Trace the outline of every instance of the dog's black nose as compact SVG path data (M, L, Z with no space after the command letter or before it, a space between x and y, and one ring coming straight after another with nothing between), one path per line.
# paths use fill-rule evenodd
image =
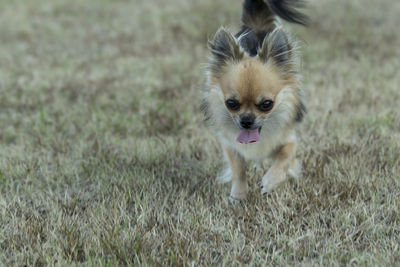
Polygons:
M243 116L240 121L240 125L244 128L246 129L250 129L254 123L255 117L251 115L246 115L248 116Z

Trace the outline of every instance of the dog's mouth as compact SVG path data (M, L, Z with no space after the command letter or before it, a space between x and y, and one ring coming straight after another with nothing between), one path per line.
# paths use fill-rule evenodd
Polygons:
M244 144L254 143L260 140L260 134L262 126L258 128L252 130L242 129L241 129L239 134L236 140L241 143Z

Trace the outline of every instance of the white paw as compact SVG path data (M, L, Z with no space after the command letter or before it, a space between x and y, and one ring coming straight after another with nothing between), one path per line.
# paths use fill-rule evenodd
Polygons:
M232 177L232 173L230 168L229 167L226 169L217 177L217 182L221 184L226 183L231 181Z
M246 199L248 191L248 186L246 182L234 182L232 185L231 191L230 194L230 199L240 201Z
M270 191L267 187L263 186L261 186L261 193L262 195L266 195L266 194L270 193Z
M285 180L286 176L286 175L283 171L270 169L263 177L261 184L261 194L264 195L271 192L273 190L283 181Z
M302 175L302 164L296 159L293 166L288 170L288 174L292 177L296 179L300 179Z

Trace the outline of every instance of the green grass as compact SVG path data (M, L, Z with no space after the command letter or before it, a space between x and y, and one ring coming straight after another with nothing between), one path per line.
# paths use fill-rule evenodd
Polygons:
M249 169L250 194L247 201L235 206L228 204L229 185L218 185L215 178L224 165L220 149L211 132L207 130L198 109L201 99L204 64L207 59L206 41L221 24L237 28L240 14L240 1L205 0L141 1L82 1L74 0L12 1L0 0L0 261L6 266L77 265L102 266L131 265L279 265L397 265L400 261L400 97L399 2L395 0L311 1L308 10L313 22L308 29L292 28L302 41L304 85L308 100L308 113L299 130L301 144L298 153L304 167L302 180L290 180L268 196L261 196L258 186L259 174Z

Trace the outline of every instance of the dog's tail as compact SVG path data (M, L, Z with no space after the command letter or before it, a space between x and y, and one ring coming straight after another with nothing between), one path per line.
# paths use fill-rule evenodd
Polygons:
M281 17L280 18L289 22L298 24L302 25L306 25L308 20L307 16L302 13L297 9L304 7L304 2L301 0L244 0L242 16L242 22L244 26L251 29L255 31L267 31L274 27L273 25L275 21L276 17Z
M289 22L296 23L302 25L306 25L308 21L307 16L300 12L298 9L304 6L304 2L301 0L244 0L242 15L242 29L236 34L236 38L238 38L240 46L251 56L257 55L257 51L261 46L266 35L274 30L279 24L277 18L281 18Z

